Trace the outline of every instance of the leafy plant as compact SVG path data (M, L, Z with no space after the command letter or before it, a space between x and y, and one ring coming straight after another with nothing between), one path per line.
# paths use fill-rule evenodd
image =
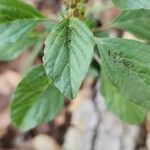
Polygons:
M16 58L27 48L35 45L37 53L37 49L41 49L41 45L44 39L45 40L45 44L43 60L43 64L35 67L27 73L23 79L18 85L13 95L11 105L11 117L13 125L23 131L26 131L38 125L52 120L61 108L65 97L71 100L75 98L82 83L90 67L92 60L95 59L101 67L101 73L99 74L102 94L104 95L108 109L124 120L130 123L141 123L144 119L150 107L150 46L147 44L150 40L150 0L112 0L115 5L121 9L119 16L113 21L109 28L116 28L128 31L145 41L143 43L131 40L116 38L110 38L101 31L92 33L93 30L89 29L86 17L85 18L86 0L65 0L66 11L63 19L57 23L48 21L50 20L41 14L38 10L19 0L0 0L0 61L9 61ZM38 32L35 27L41 22L45 28L43 32ZM46 40L45 39L47 32L50 32Z

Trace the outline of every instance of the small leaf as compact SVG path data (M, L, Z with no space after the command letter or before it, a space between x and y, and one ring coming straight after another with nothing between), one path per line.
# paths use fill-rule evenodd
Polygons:
M93 54L93 50L94 44L95 44L93 35L86 25L76 18L67 18L55 26L45 42L45 49L44 56L43 60L45 69L47 74L54 83L55 85L61 92L63 94L70 99L71 99L75 98L83 80L87 73L92 59Z
M115 5L120 8L126 10L140 9L144 8L142 9L150 9L150 0L112 0Z
M127 99L128 99L137 104L147 108L150 108L150 46L142 43L130 40L121 39L117 38L103 38L101 39L97 39L97 42L102 60L102 68L103 76L104 76L118 89L120 94Z
M122 120L128 122L132 124L137 124L141 123L145 120L147 112L147 110L143 107L142 107L123 97L122 94L120 94L118 89L107 80L103 78L102 83L102 89L105 99L106 104L108 109Z
M37 10L34 8L18 0L0 0L0 39L0 45L4 45L7 43L15 42L34 28L37 24L40 21L44 19L43 15Z
M48 78L45 73L43 66L39 65L41 66L36 67L28 73L20 83L16 89L14 93L12 102L11 107L11 118L13 123L15 127L19 128L23 131L26 131L40 124L45 123L53 119L54 117L58 112L62 106L64 98L60 92L54 87L52 83Z
M140 10L135 10L123 11L116 19L112 25L112 27L118 28L124 30L128 31L139 37L143 38L147 40L150 40L150 10L146 10L142 9Z
M0 61L10 61L15 59L23 52L28 48L30 47L35 43L36 39L34 38L29 38L25 37L27 38L23 38L14 43L8 44L1 46L0 47Z

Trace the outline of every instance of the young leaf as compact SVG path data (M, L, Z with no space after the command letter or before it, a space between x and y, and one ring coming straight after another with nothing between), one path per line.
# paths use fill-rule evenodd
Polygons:
M11 118L13 123L15 127L19 128L23 131L26 131L40 124L45 123L53 119L60 109L63 103L64 98L60 92L54 87L51 81L50 82L47 76L46 76L44 68L40 65L40 66L36 67L28 73L20 83L16 89L14 93L12 102L11 107Z
M23 38L14 43L7 44L2 46L0 46L0 61L10 61L15 59L23 52L28 48L34 44L36 40L37 39L32 38L28 38L27 37Z
M128 31L139 37L143 38L147 40L150 40L150 10L146 10L143 9L139 10L135 10L123 11L119 16L114 22L112 25L112 27L118 28L124 30Z
M39 21L43 20L44 17L43 16L39 11L21 1L17 0L0 0L0 39L0 45L4 45L7 43L15 42L30 31L36 26Z
M116 87L107 80L103 78L102 82L102 86L103 96L104 94L106 104L108 109L121 119L130 123L135 124L142 123L146 117L147 111L145 108L140 106L136 104L131 101L130 101L123 96L122 95Z
M142 9L142 8L145 9L150 9L150 0L112 0L113 3L118 7L125 10Z
M104 76L119 90L120 94L127 99L128 99L135 103L147 108L150 108L150 46L142 43L130 40L121 39L117 38L104 38L100 39L97 39L97 42L102 60L102 71Z
M93 48L95 43L94 40L93 35L90 30L89 30L85 24L76 18L67 18L55 26L52 31L48 37L45 43L45 50L43 60L45 69L47 74L54 83L57 88L67 97L71 99L75 98L76 95L86 74L87 73L92 59L93 53Z

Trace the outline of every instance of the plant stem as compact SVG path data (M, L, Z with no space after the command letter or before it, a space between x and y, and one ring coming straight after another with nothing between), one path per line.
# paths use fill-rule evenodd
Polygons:
M95 52L93 57L100 66L101 66L101 61L99 56L98 56Z

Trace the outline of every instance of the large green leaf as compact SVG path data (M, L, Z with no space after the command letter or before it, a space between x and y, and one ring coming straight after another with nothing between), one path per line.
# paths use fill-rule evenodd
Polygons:
M134 9L142 9L142 8L146 9L150 9L150 0L112 0L114 4L118 7L122 9L128 10L129 8L129 10Z
M102 70L103 74L119 91L122 95L123 96L135 103L147 108L150 108L150 46L142 43L130 40L121 39L117 38L103 38L101 39L97 39L97 43L99 48L100 54L102 58Z
M43 60L47 75L52 79L56 87L67 97L71 99L75 98L76 95L86 74L88 71L93 55L93 48L95 43L94 40L93 35L86 25L76 18L67 18L55 26L52 31L48 37L45 44L45 50Z
M147 111L145 108L138 105L130 101L122 96L122 95L116 87L107 80L103 78L102 85L102 89L105 99L106 104L108 109L116 115L121 119L124 121L126 121L133 124L137 124L143 122L146 117Z
M19 128L23 131L29 130L37 125L48 122L49 121L57 114L61 107L63 103L64 97L53 85L46 75L43 66L40 66L36 67L28 73L20 83L16 89L14 93L12 102L11 107L11 118L13 123L15 127Z
M0 0L0 45L3 45L7 43L15 42L21 38L22 36L26 34L33 29L38 22L44 18L41 13L37 10L26 4L25 3L18 0Z
M10 61L15 59L23 52L28 48L32 46L35 42L37 39L33 38L31 38L25 37L27 38L23 38L14 43L10 43L2 46L0 46L0 61Z
M112 25L112 27L113 27L125 30L130 32L139 37L146 39L146 40L150 40L150 10L146 10L142 9L140 10L135 10L123 11L116 19Z

